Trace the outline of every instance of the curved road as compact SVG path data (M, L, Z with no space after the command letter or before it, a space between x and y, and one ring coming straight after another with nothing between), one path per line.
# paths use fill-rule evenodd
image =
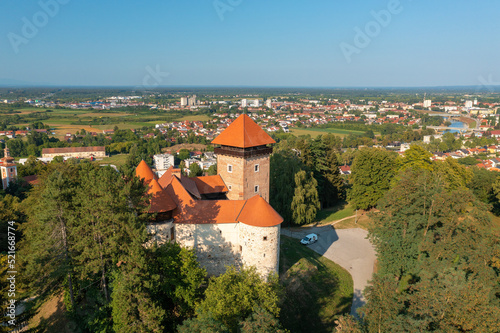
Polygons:
M340 265L350 273L353 279L354 289L353 303L351 309L351 315L358 317L356 310L367 302L365 299L362 292L367 285L373 274L376 257L376 253L373 246L367 238L368 232L362 229L357 228L353 229L335 229L329 224L324 226L297 230L282 229L282 234L288 236L299 239L310 233L314 233L318 234L318 240L316 243L309 245L311 249Z

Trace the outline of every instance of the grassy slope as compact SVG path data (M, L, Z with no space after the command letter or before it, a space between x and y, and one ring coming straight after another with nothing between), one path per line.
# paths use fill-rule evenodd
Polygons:
M281 235L280 275L286 289L280 317L283 324L293 332L331 332L334 326L334 322L340 314L349 312L351 307L353 292L353 282L349 273L338 265L313 251L307 247L300 244L298 240Z

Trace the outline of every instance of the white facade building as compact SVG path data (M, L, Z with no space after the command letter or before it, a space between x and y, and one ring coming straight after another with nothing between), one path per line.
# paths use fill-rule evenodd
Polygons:
M163 170L167 170L170 166L174 166L174 156L170 154L158 154L153 156L156 170L160 171Z

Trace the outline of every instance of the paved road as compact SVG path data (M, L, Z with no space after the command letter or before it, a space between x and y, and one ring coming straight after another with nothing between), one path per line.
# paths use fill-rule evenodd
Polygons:
M317 242L308 246L313 250L340 265L350 273L353 279L354 289L353 303L351 309L351 315L357 316L356 310L367 302L362 293L372 276L376 255L374 248L367 238L367 231L358 228L352 229L342 229L336 230L330 225L325 226L308 228L298 231L296 228L291 231L286 228L282 229L282 234L299 239L310 233L316 233L319 237Z

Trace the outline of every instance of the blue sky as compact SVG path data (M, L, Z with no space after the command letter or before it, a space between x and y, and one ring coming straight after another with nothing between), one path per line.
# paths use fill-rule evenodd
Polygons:
M0 3L0 83L11 82L62 85L111 85L128 86L151 85L295 86L330 87L475 85L485 81L500 84L500 68L499 64L500 2L493 0L486 1L444 0L437 1L419 0L359 1L329 0L303 1L225 0L127 1L27 0L19 1L7 0ZM388 13L381 24L376 22L373 13ZM367 34L363 40L356 31ZM33 25L38 31L28 29Z

